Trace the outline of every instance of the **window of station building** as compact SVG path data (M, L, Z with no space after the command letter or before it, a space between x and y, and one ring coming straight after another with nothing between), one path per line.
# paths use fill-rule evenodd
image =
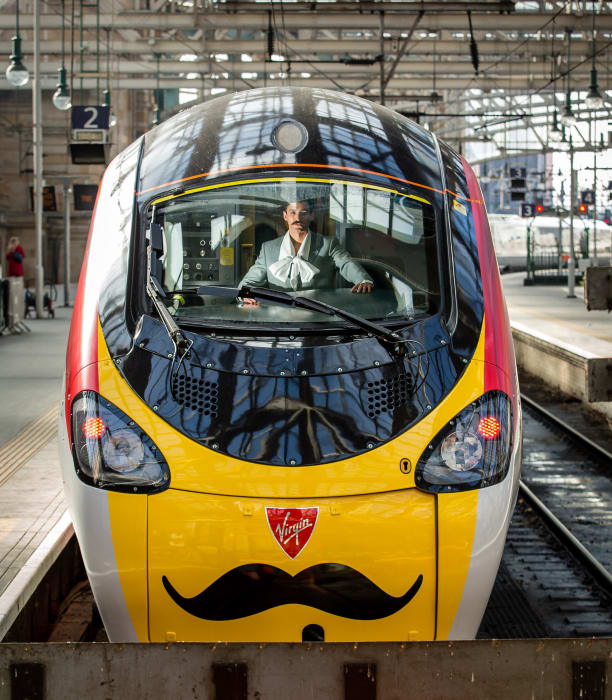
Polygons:
M303 178L280 178L276 180L255 180L233 185L212 186L156 201L154 216L164 232L163 283L171 310L177 320L270 323L329 323L329 317L313 311L264 303L247 308L234 300L205 293L207 284L239 288L245 285L282 290L294 295L309 297L368 318L380 320L435 313L439 309L440 289L434 207L422 196L354 182ZM289 214L282 216L288 203L299 204L308 232L296 254L291 242ZM373 285L369 293L354 293L354 286L365 281Z

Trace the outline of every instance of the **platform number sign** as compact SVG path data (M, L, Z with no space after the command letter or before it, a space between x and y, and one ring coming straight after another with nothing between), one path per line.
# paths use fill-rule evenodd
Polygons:
M109 114L110 110L109 106L104 106L97 105L93 106L76 106L72 107L72 129L94 130L109 129Z
M511 179L522 178L526 178L526 168L516 167L511 167L510 170L510 177Z
M581 204L593 205L595 201L594 192L593 190L585 190L581 192Z
M535 217L536 213L536 205L532 203L521 203L521 217Z

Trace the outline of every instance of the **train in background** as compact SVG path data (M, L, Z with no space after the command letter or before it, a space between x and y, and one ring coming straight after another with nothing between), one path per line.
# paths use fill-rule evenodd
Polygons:
M569 217L561 219L561 226L558 217L537 215L534 219L525 218L512 214L489 214L488 217L499 267L502 272L522 271L527 269L527 229L529 225L533 236L533 252L535 256L557 257L569 254L570 248L570 222ZM590 255L594 256L593 221L574 216L574 249L577 258L587 257L587 232L589 239L588 246ZM597 257L602 265L610 259L612 227L600 220L596 221L597 247ZM559 235L561 235L561 245L559 245Z
M108 166L99 189L72 318L59 423L60 450L66 496L94 596L110 641L402 641L474 638L496 577L517 493L521 460L522 420L512 340L482 194L470 164L435 135L389 109L338 91L278 87L228 94L180 113L139 138ZM292 216L302 216L302 240L296 249Z

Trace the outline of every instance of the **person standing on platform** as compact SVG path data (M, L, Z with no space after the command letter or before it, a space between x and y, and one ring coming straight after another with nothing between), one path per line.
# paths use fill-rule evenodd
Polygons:
M23 266L22 262L25 257L25 252L19 241L19 238L14 236L9 239L7 250L5 257L8 262L8 277L23 277Z

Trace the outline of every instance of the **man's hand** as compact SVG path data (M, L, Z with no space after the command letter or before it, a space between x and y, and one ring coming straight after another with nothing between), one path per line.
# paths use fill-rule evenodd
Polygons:
M260 302L256 299L255 299L248 297L240 297L242 304L254 306L260 306Z
M352 287L351 292L356 293L364 293L366 294L371 293L373 286L372 282L360 282Z

